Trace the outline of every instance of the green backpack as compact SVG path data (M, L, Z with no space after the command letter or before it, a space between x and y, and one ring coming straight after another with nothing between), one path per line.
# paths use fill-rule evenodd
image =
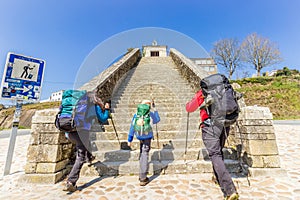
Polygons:
M140 135L146 135L150 132L152 132L152 128L150 124L150 105L146 104L139 104L137 108L137 111L136 116L133 123L134 128L135 132L136 132Z

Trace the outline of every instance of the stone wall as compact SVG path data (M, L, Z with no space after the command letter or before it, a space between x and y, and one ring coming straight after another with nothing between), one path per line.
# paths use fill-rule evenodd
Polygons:
M67 164L69 163L69 159L73 150L73 144L68 141L65 137L64 133L59 131L54 124L55 116L59 109L46 109L44 110L36 111L36 112L32 119L31 134L31 138L27 153L27 162L25 168L25 174L24 179L29 182L48 183L55 183L62 179L68 172L66 168Z
M122 57L119 61L116 62L97 76L95 77L90 81L78 89L82 90L86 90L90 91L92 90L96 90L98 96L105 100L111 99L111 96L119 80L131 69L136 66L141 56L139 48L135 48Z
M272 114L269 109L270 108L265 107L251 106L247 106L243 108L242 107L238 123L236 134L236 138L240 143L241 150L241 154L243 161L249 168L250 175L256 176L262 173L265 173L264 169L269 168L280 168L280 161L273 124L273 118Z
M198 68L196 64L186 57L181 53L177 50L172 48L170 50L170 55L177 67L177 68L181 74L191 85L195 92L199 90L200 88L200 80L205 77L210 75L205 71Z

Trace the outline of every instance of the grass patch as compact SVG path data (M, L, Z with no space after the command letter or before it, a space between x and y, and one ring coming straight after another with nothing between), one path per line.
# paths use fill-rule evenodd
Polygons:
M265 77L249 78L233 81L241 85L241 88L236 90L243 93L246 105L256 105L260 106L269 107L273 114L273 118L282 120L285 119L300 119L300 75L296 76L270 77Z

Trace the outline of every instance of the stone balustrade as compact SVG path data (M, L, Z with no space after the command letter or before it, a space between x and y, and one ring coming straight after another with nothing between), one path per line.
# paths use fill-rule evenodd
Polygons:
M199 86L200 80L209 75L206 71L199 69L199 67L181 53L177 50L172 48L170 50L170 55L175 63L177 67L177 68L183 77L190 83L196 93L200 88L200 84Z
M276 139L273 124L273 117L268 107L248 106L242 108L239 118L237 131L235 135L236 139L240 141L241 149L241 154L243 161L249 168L250 175L255 176L267 173L265 172L270 172L270 169L275 169L275 170L280 168L280 161ZM283 170L278 170L279 172ZM267 171L264 169L268 169Z
M119 82L125 76L127 72L135 66L138 62L141 56L139 48L135 48L122 57L122 58L113 64L101 73L85 84L81 87L78 89L82 90L86 90L90 91L92 90L96 90L98 96L105 100L111 99L112 94Z
M44 110L40 110L36 112L32 119L31 134L31 140L28 148L27 155L27 162L25 166L25 174L24 179L30 182L49 183L55 183L59 181L68 171L66 167L69 162L69 159L73 150L73 144L68 141L65 137L64 132L60 132L54 125L55 117L59 109L46 109Z

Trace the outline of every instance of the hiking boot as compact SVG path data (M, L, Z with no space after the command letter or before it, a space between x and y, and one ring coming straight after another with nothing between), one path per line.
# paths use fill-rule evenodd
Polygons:
M96 157L92 155L93 156L88 157L86 160L87 163L92 164L92 163L95 159Z
M211 180L212 180L214 184L219 186L219 184L215 175L213 175Z
M75 192L77 190L77 186L71 183L72 182L67 182L64 188L63 187L63 191Z
M225 200L238 200L239 199L239 195L236 193L234 193L229 196L225 197Z
M148 184L149 183L149 179L147 176L144 180L140 180L140 186L144 186Z

